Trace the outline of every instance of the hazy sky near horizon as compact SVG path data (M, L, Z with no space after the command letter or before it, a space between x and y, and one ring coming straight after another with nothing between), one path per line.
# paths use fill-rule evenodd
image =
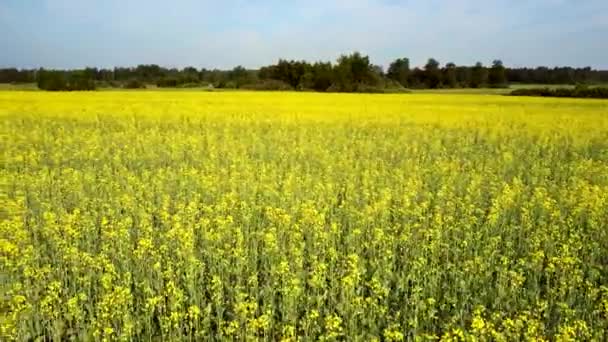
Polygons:
M489 65L493 59L501 58L507 66L570 65L608 69L608 0L288 0L226 0L222 1L188 0L0 0L0 67L37 67L60 68L129 66L152 63L170 67L193 66L211 68L231 68L236 65L255 67L274 63L278 58L333 61L341 54L356 50L369 55L373 63L385 66L397 57L409 57L413 65L423 65L430 56L443 63L474 64L477 60Z

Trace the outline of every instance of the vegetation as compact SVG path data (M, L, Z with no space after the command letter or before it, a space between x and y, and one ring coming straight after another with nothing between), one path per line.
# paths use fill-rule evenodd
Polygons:
M295 89L288 84L279 80L268 79L270 80L265 80L250 84L243 85L241 88L243 89L254 90L279 91L287 91Z
M510 95L517 96L530 96L553 97L580 98L585 98L608 99L608 87L592 87L578 86L574 88L523 88L517 89L511 92Z
M391 95L246 92L209 93L148 91L83 93L0 92L0 107L3 160L0 214L0 333L4 340L287 340L399 341L418 340L517 341L521 340L606 341L608 334L608 101L465 95ZM358 60L343 71L362 83L369 81Z
M130 88L128 84L137 81L139 85L154 84L159 87L176 88L204 87L249 89L256 90L281 90L286 89L325 92L399 92L406 88L422 89L457 88L507 88L509 83L532 84L591 84L608 83L608 71L596 70L585 68L558 67L554 68L540 67L534 69L524 68L506 68L500 60L495 60L489 68L479 62L472 66L458 66L453 63L448 63L443 66L436 59L430 58L423 68L416 67L411 70L409 58L398 58L390 64L386 72L379 66L373 64L367 56L356 52L349 55L343 55L335 63L323 62L290 61L281 59L275 64L263 67L258 70L249 70L239 65L231 70L210 70L188 67L181 69L169 69L154 65L140 65L135 68L122 68L106 69L88 68L81 70L62 71L0 69L0 83L17 83L38 82L42 89L67 90L90 89L92 85ZM76 77L79 81L73 84L68 84L71 77Z
M387 78L399 83L402 87L407 88L409 84L410 70L410 62L408 58L399 58L390 64L387 73Z
M123 84L123 88L128 89L142 89L146 88L146 85L142 82L136 79L132 79L128 81L127 81Z
M51 91L65 91L88 90L95 90L96 86L92 75L87 73L86 71L74 71L65 73L65 72L53 70L50 71L46 70L41 70L37 72L37 85L39 89Z

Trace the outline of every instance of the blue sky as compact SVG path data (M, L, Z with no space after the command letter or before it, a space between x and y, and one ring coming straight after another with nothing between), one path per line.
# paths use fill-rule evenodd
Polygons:
M230 68L236 65L255 67L272 63L279 58L334 61L340 54L357 50L369 55L374 63L386 66L392 59L409 56L413 65L423 65L430 56L443 63L472 64L479 60L486 64L499 57L508 66L564 65L585 66L608 69L608 0L347 0L290 0L252 1L232 0L215 1L197 0L0 0L0 66L70 68L88 66L110 67L152 63L173 67L184 66Z

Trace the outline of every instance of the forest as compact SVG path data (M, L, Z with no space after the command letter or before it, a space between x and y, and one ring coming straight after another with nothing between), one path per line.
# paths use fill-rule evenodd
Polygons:
M340 56L335 63L322 61L314 62L280 59L274 64L255 69L248 69L239 65L229 70L197 68L192 66L179 69L163 67L155 64L141 64L135 67L117 67L110 69L91 67L72 70L28 69L5 68L0 70L0 83L36 83L41 90L92 90L96 88L144 88L147 84L162 87L196 88L201 87L261 90L294 90L326 92L399 92L408 89L467 88L503 88L513 83L522 84L563 84L576 85L608 83L608 70L597 70L590 68L559 67L509 68L500 60L494 60L489 66L479 62L471 66L460 66L453 63L443 64L431 57L423 67L412 67L407 57L395 59L386 69L371 62L369 56L355 52Z

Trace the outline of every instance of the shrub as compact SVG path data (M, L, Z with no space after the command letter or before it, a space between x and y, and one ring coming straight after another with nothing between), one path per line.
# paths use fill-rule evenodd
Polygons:
M159 79L156 84L157 84L158 87L177 87L180 83L178 79L174 78L162 78L164 79Z
M383 93L386 91L383 87L361 83L355 86L354 92L359 93Z
M549 88L529 88L517 89L511 92L509 95L514 96L528 96L551 97L574 98L585 98L608 99L608 87L596 87L578 86L574 88L557 88L553 89Z
M123 88L128 89L141 89L146 88L146 85L142 82L138 80L134 79L127 81L123 86Z
M184 83L177 86L179 88L198 88L203 86L199 83L195 82L187 82L189 83Z
M67 88L66 90L72 91L91 90L95 90L96 88L95 81L90 79L80 78L71 78L67 83Z
M293 88L288 84L282 81L278 80L268 79L269 80L264 80L254 83L244 85L241 87L242 89L255 90L278 91L282 91L293 90Z

